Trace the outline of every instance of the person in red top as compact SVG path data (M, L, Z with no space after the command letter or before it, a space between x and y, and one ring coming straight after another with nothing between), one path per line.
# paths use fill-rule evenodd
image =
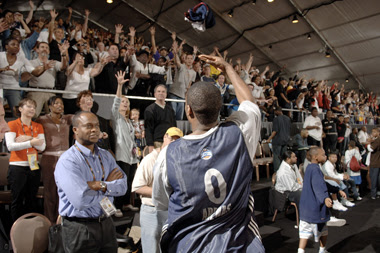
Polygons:
M35 116L36 101L27 98L20 101L18 110L21 114L21 117L13 121L8 122L8 124L10 131L5 134L6 141L8 150L11 151L11 154L9 162L8 181L11 187L12 198L11 209L11 216L14 221L25 213L35 211L36 207L36 193L37 193L40 181L40 169L38 163L37 151L44 151L46 145L45 141L44 130L41 124L36 123L31 120Z

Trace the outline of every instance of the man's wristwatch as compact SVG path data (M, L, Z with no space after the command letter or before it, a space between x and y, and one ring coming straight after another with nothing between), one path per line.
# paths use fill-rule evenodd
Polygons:
M106 183L104 181L100 181L100 189L101 191L105 191L107 187Z

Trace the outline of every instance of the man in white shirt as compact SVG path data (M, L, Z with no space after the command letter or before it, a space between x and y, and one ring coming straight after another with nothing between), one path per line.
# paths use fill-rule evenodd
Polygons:
M196 72L192 69L194 58L192 54L186 54L184 63L182 64L178 55L178 45L176 41L173 44L174 61L177 69L175 74L174 81L169 90L169 98L176 99L185 99L186 92L190 86L195 80L196 76ZM181 120L183 119L185 103L181 102L172 102L171 104L176 114L176 119Z
M40 42L37 47L36 51L38 54L38 58L30 61L31 65L35 67L42 65L45 63L49 62L49 67L40 77L36 77L25 71L22 76L23 80L29 80L29 88L37 88L53 90L55 86L56 75L58 71L62 71L66 69L68 65L68 60L69 60L67 51L70 45L67 41L61 45L59 45L59 50L60 48L62 62L52 60L48 62L48 57L50 53L50 48L48 43L44 42ZM37 102L36 111L36 118L40 115L42 109L45 104L45 113L49 112L46 102L51 98L49 97L55 96L55 93L49 92L36 92L32 91L28 93L27 97L32 99Z
M350 141L350 135L352 132L352 131L351 127L349 123L350 119L350 116L349 115L345 115L344 118L344 122L346 125L346 129L344 137L344 145L343 149L344 151L347 150L348 146L348 142Z
M163 145L161 148L155 149L144 158L137 169L132 185L132 192L139 194L142 202L140 213L141 241L143 252L160 253L160 246L159 246L161 231L163 225L167 218L167 211L160 211L156 209L152 201L153 170L154 165L161 149L170 144L170 143L183 136L183 134L181 130L175 127L171 127L165 132Z
M362 126L360 131L358 133L358 139L360 143L364 146L367 144L368 144L368 140L369 136L367 132L367 128L364 126Z
M283 155L283 160L277 172L276 176L276 180L275 189L281 193L285 193L290 201L295 202L299 207L299 203L301 195L303 183L303 180L301 175L296 164L297 164L297 158L294 152L286 151Z
M318 109L314 106L311 110L311 115L307 116L303 125L303 128L306 128L309 132L308 141L308 145L313 146L311 145L317 146L321 146L322 134L322 124L321 120L318 116Z

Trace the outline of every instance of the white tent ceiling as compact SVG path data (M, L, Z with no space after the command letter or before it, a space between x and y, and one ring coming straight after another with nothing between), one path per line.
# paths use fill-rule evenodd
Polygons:
M184 21L184 12L200 2L193 0L116 0L111 4L107 4L105 0L40 0L34 3L39 6L35 16L49 16L47 11L55 7L63 16L67 15L66 7L71 6L77 13L83 13L85 8L91 11L90 20L97 24L114 31L114 24L122 23L126 32L128 26L135 26L138 32L149 42L148 22L155 22L157 44L169 47L171 42L170 32L175 31L180 39L185 39L189 45L197 45L203 53L210 53L214 46L224 49L228 49L229 57L247 59L250 52L255 55L254 64L262 70L267 65L276 70L286 64L286 74L290 76L295 74L297 70L308 78L314 77L318 80L324 79L344 83L348 89L357 89L361 87L368 91L380 92L380 74L380 0L279 0L269 3L265 0L257 0L254 6L251 1L243 0L211 0L205 1L213 10L216 20L216 25L202 34L192 29L190 23ZM6 8L13 10L27 11L28 7L27 1L15 0L2 1ZM326 58L324 52L327 45L333 57ZM296 12L299 20L298 24L292 24L291 20ZM226 14L233 8L233 17L231 18ZM312 39L306 38L309 33ZM349 82L345 83L347 77Z

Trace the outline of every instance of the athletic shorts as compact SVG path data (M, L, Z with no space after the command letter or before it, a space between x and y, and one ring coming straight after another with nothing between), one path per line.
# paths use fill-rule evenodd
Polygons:
M326 223L316 223L318 224L311 223L305 222L307 221L300 220L299 229L299 235L300 239L308 239L314 237L315 242L319 242L320 237L323 236L327 236L328 234L328 229Z

